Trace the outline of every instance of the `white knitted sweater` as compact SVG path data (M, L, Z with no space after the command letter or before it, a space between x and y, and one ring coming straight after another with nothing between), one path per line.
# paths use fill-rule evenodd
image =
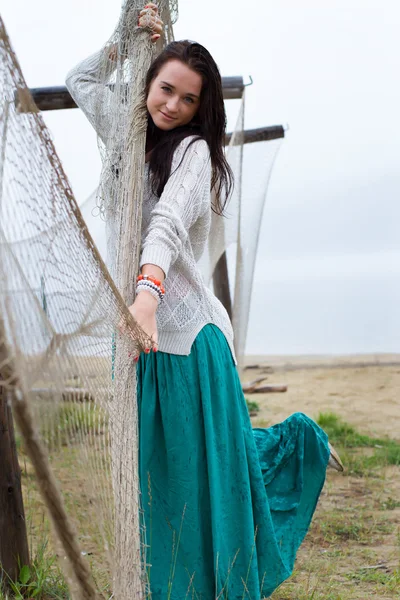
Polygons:
M145 175L145 191L143 201L142 241L140 264L155 264L165 272L165 296L156 313L160 351L187 356L196 337L205 324L215 324L225 335L234 358L233 332L230 320L224 307L205 284L197 264L204 251L210 230L211 216L210 186L211 176L211 161L207 143L203 140L197 140L188 148L192 138L188 137L178 146L173 157L171 175L160 198L153 194L149 182L147 164ZM107 115L97 115L94 103L99 97L99 84L96 77L101 56L101 50L80 63L68 73L66 83L72 97L85 114L101 138L106 141L108 129ZM108 94L113 93L104 85L101 93Z

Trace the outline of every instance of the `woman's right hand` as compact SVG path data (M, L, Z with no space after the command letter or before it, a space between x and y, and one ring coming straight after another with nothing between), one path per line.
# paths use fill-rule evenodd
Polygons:
M149 28L151 31L151 38L152 42L157 42L163 33L163 29L164 25L159 15L157 5L153 3L149 3L140 11L139 16L138 26L140 27Z
M149 3L139 12L138 26L141 27L150 29L151 40L154 44L158 41L163 33L164 24L159 16L157 4ZM111 61L116 61L118 57L118 44L109 45L108 56Z

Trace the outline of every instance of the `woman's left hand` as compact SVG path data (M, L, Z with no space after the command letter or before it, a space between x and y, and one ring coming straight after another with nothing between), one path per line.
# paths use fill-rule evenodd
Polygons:
M157 301L148 291L141 291L137 296L133 304L128 309L136 321L147 335L150 337L153 343L144 349L147 354L152 350L157 353L158 336L156 318L156 312L158 305ZM133 358L137 362L139 358L139 355Z
M139 16L138 26L141 27L150 29L152 33L151 40L156 43L163 33L163 29L164 25L158 13L158 9L157 4L149 3L140 11Z

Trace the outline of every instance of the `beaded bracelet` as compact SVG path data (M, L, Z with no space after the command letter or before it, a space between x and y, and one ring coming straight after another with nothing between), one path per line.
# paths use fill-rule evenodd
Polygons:
M162 299L163 300L165 293L162 288L161 288L149 280L140 280L136 286L136 290L138 293L139 289L145 289L148 291L152 290L152 291L156 293L161 303Z
M150 293L157 301L158 305L161 303L161 298L158 290L156 290L148 285L140 284L136 287L136 291L137 295L140 291L146 291Z
M163 294L165 294L165 290L160 280L156 279L154 276L150 275L146 275L140 274L137 278L137 283L141 282L142 281L149 281L151 282L159 288Z
M150 281L145 280L138 282L137 287L139 286L140 287L142 286L151 288L158 292L159 295L161 299L165 296L164 292L160 287L156 285L152 282Z

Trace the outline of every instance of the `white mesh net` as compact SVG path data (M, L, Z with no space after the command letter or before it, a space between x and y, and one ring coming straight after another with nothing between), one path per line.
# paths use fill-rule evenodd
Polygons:
M153 55L147 33L132 26L142 5L134 0L125 2L118 25L104 49L98 75L98 90L90 117L100 131L103 171L100 197L94 195L82 210L88 217L94 203L99 202L107 224L107 235L101 218L96 221L96 244L105 247L104 238L108 238L107 259L113 277L108 272L76 203L44 122L32 101L3 25L0 19L0 77L2 92L0 115L0 387L6 390L25 441L27 470L35 470L43 496L52 515L57 541L53 548L68 560L62 561L75 598L113 597L119 599L145 597L148 592L146 573L146 538L141 526L137 447L136 382L134 365L129 355L144 348L147 341L125 307L133 301L139 253L146 117L143 99L143 81ZM201 267L208 282L219 258L227 249L236 247L230 258L237 267L233 315L238 356L243 355L259 228L267 184L276 148L270 141L243 147L244 106L227 154L237 181L226 219L214 216L212 228L213 250L206 250ZM36 489L26 495L27 510L33 517L33 544L43 506ZM177 2L162 2L160 8L166 27L166 41L172 40L172 24L177 16ZM118 335L120 322L128 323L131 335ZM108 53L113 44L117 49L117 59L111 65ZM259 172L260 153L265 169Z
M227 157L235 177L235 186L223 218L213 214L208 246L200 262L200 266L206 282L211 285L217 264L223 254L226 253L232 303L232 320L235 348L239 369L244 359L256 257L268 185L275 159L282 140L257 141L255 137L251 143L244 143L245 100L243 96L235 128L227 148Z
M133 299L133 285L137 261L141 200L141 152L136 149L144 146L145 127L135 126L135 137L124 134L127 180L120 177L116 187L108 188L117 204L119 222L128 223L128 228L120 232L115 255L126 268L114 273L122 296L107 270L86 228L42 118L35 109L2 22L0 22L0 76L2 87L0 118L0 281L0 356L1 386L13 401L15 414L24 436L29 457L34 466L59 539L63 542L62 556L67 556L66 571L76 598L95 598L97 588L90 580L88 566L74 540L72 522L84 549L90 549L90 567L98 588L112 589L115 598L142 597L146 591L144 535L140 540L139 489L137 467L137 428L135 368L130 355L145 347L146 338L127 311L126 304ZM138 54L145 74L152 56L150 44L140 39L145 33L134 29L131 39L126 33L122 47ZM140 112L143 81L129 87L127 122L145 118ZM48 451L41 453L29 410L36 414L41 441ZM48 457L59 484L61 497L48 470ZM121 322L128 324L131 335L118 335ZM115 87L115 102L121 102L120 88ZM128 2L123 11L134 10L133 2ZM62 507L62 496L67 507L68 519ZM71 485L71 471L78 480ZM129 251L129 261L121 258ZM72 471L65 468L68 461Z
M261 257L257 255L258 245L262 224L268 186L274 162L282 140L276 140L262 141L243 145L241 176L241 199L237 222L237 237L234 243L229 247L229 242L233 241L228 234L227 239L227 252L229 268L236 273L232 282L234 286L233 301L233 317L232 321L235 335L235 349L237 354L239 367L243 367L243 359L245 355L251 300L253 289L255 265L257 257L265 261L268 257Z

